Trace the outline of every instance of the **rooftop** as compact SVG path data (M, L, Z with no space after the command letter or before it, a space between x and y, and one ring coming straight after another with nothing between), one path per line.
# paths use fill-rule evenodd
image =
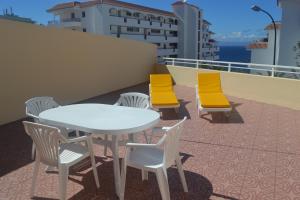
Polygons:
M300 146L299 148L300 137L297 131L300 129L300 112L295 110L234 97L229 97L234 109L228 120L223 114L206 115L199 119L195 108L194 88L183 86L175 86L177 97L182 100L179 116L172 110L163 110L161 125L169 125L173 124L185 116L189 118L185 125L185 130L181 138L181 146L180 150L189 190L189 194L184 194L176 168L168 169L171 199L288 199L299 196ZM25 133L20 121L0 126L0 161L1 165L0 172L0 199L29 199L29 192L32 174L33 162L30 158L31 152L31 141ZM114 190L112 161L110 155L107 159L103 157L103 149L95 145L96 160L99 164L98 170L100 182L100 190L95 189L91 170L87 168L87 162L73 168L67 185L69 199L117 199ZM126 190L125 199L160 199L160 194L154 174L149 174L149 181L141 182L140 171L133 169L129 169ZM36 192L36 196L45 199L57 199L58 183L58 177L56 172L46 174L44 170L40 170ZM117 99L119 94L124 92L133 91L148 93L147 85L143 84L90 99L83 102L96 102L113 104Z
M274 30L274 24L272 23L270 24L268 24L265 28L265 30ZM275 22L276 28L277 30L281 29L281 22Z
M3 57L1 68L6 74L0 78L0 87L2 92L0 110L0 199L29 199L29 194L33 169L33 162L31 156L32 141L25 133L21 122L25 116L24 102L30 98L38 96L51 96L62 105L90 102L114 104L121 93L134 91L148 94L149 73L168 73L172 75L176 94L181 104L178 115L172 110L163 110L160 125L172 125L187 115L184 131L180 140L180 151L189 190L188 194L184 194L175 168L168 169L171 199L295 199L300 196L299 190L300 180L300 138L299 134L300 124L300 93L299 68L293 67L251 64L251 66L261 66L266 74L256 75L240 70L245 66L249 67L249 63L236 63L174 58L165 58L166 65L156 65L156 45L105 36L97 36L69 30L49 28L5 20L0 20L1 44L10 48L1 48L0 53ZM113 178L112 156L103 157L103 147L94 146L101 187L97 190L93 181L92 173L87 160L72 168L67 187L68 199L116 199ZM231 102L234 111L227 117L221 113L197 115L194 86L197 82L197 73L206 71L221 70L222 89ZM160 194L154 174L150 174L149 181L141 182L141 172L129 168L126 189L125 199L160 199ZM58 199L58 172L47 173L40 169L35 199ZM285 71L298 79L281 76L285 69L294 71ZM124 149L121 147L120 158L124 157ZM161 137L157 135L154 142ZM143 136L139 139L143 143ZM183 62L183 66L177 65Z
M51 12L63 9L78 7L82 8L89 7L99 4L106 4L110 5L123 7L125 8L137 10L147 12L153 13L170 16L173 17L175 16L174 13L163 10L153 8L139 5L137 4L129 3L121 1L115 0L93 0L91 1L79 2L77 1L59 4L58 4L47 10L47 12Z
M268 42L259 42L261 41L253 43L252 43L248 45L248 48L251 49L259 49L268 48Z

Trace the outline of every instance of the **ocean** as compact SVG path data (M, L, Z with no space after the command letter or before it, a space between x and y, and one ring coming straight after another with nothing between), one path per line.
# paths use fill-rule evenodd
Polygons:
M220 48L219 57L220 57L219 61L237 62L250 63L251 61L251 51L247 50L246 46L220 46Z

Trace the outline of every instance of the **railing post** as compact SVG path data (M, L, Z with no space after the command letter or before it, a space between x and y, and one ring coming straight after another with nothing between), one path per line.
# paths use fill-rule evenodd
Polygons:
M198 61L197 59L196 64L197 69L199 69L199 59Z
M172 66L175 66L175 58L173 58L172 61Z
M231 72L231 63L229 63L228 66L228 72Z
M274 77L275 75L275 66L272 67L271 76Z

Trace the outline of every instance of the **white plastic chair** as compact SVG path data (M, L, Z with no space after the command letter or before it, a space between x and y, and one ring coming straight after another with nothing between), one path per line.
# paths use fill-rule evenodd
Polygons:
M156 177L158 182L161 194L163 200L169 200L170 196L169 189L167 173L167 169L173 165L176 164L181 180L183 186L184 192L188 192L186 181L183 170L178 148L179 148L179 142L180 136L183 130L183 126L186 116L184 119L172 127L156 128L156 131L160 130L165 132L164 136L161 138L157 144L149 144L127 143L126 146L126 152L125 157L122 164L121 189L120 199L124 199L127 165L142 170L142 180L148 180L148 171L156 173Z
M150 105L149 98L149 96L145 94L133 92L129 93L125 93L121 94L119 99L118 100L114 105L122 106L133 107L147 109L149 109Z
M87 136L83 136L78 138L68 140L61 134L61 130L57 128L44 125L36 123L28 122L23 122L25 129L26 133L31 137L33 141L36 146L36 156L33 173L32 185L30 193L31 197L33 197L35 189L36 181L39 169L39 164L43 163L49 166L58 167L59 171L59 195L62 200L66 198L66 190L69 171L69 167L77 163L90 156L95 180L97 188L100 188L98 176L96 168L94 156L92 148L92 142L91 137ZM88 145L84 146L74 143L84 142Z
M136 107L134 108L149 109L150 107L149 96L145 94L133 92L129 93L125 93L121 94L119 99L118 100L114 105L119 106ZM107 156L107 148L109 144L108 137L106 134L104 137L103 145L104 143L104 155ZM146 132L144 130L144 135L147 142L148 144L148 140ZM134 140L134 138L132 134L129 135L130 140ZM121 145L125 145L126 144L126 140L119 144ZM95 141L95 143L99 144L99 142Z
M54 101L53 97L44 96L42 97L35 97L30 99L25 102L26 112L26 116L33 118L34 122L39 122L39 114L44 111L49 109L58 107L60 105L55 101ZM35 146L33 142L32 149L32 159L34 159L35 151Z
M25 102L26 110L26 116L33 118L34 122L40 123L39 122L39 114L44 111L49 109L58 107L60 106L53 98L53 97L44 96L42 97L35 97L30 99ZM32 148L32 159L34 159L35 151L35 146L33 143ZM78 137L79 136L79 132L76 132L76 136ZM68 133L64 133L66 138L67 136L68 138ZM71 132L72 130L68 131Z

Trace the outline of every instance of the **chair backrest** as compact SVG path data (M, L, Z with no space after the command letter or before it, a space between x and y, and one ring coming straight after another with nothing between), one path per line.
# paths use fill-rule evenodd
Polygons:
M120 95L120 99L118 101L121 106L133 107L147 109L150 107L149 98L149 96L145 94L139 93L125 93Z
M222 93L221 81L220 77L220 73L198 73L198 87L199 93Z
M161 139L158 143L164 143L164 163L168 166L173 165L176 158L177 155L178 157L179 149L179 140L183 130L184 123L187 118L188 117L183 117L185 118L173 126L169 129L168 129L166 133Z
M40 159L41 162L47 165L54 166L58 166L59 146L59 144L67 142L67 140L62 136L60 131L58 128L31 122L23 121L25 122L23 122L26 133L31 137L36 147L37 157L36 159Z
M34 118L37 123L38 116L40 113L44 111L49 109L58 107L60 105L55 101L54 101L53 97L49 97L46 96L42 97L35 97L30 99L25 102L26 110L26 115L29 116L34 117Z

